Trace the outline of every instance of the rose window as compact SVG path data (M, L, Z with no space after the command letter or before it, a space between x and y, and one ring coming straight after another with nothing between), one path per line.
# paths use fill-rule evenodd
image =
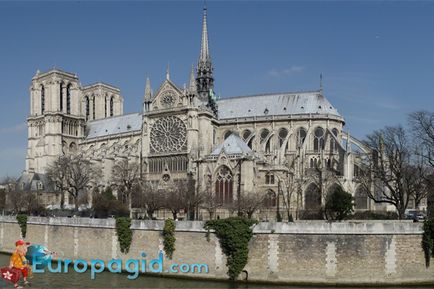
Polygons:
M177 117L173 116L169 116L167 117L163 117L156 121L152 127L150 135L151 139L150 138L151 150L153 152L169 152L180 151L186 149L186 133L187 135L186 127L183 121Z

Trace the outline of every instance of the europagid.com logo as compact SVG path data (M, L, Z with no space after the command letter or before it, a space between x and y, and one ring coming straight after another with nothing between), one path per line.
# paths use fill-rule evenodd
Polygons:
M134 280L142 273L208 273L209 269L207 264L189 263L171 263L166 270L164 267L164 255L161 249L158 254L158 258L149 260L146 259L147 256L145 252L141 252L141 259L129 259L124 262L120 259L112 259L106 263L104 260L98 259L93 259L89 261L81 259L72 260L70 259L61 259L51 260L51 256L47 262L34 257L32 261L32 269L33 273L43 273L47 272L56 273L68 273L71 269L78 273L85 273L86 271L90 271L90 278L95 279L97 274L101 273L105 270L112 273L118 273L125 272L129 273L127 279Z

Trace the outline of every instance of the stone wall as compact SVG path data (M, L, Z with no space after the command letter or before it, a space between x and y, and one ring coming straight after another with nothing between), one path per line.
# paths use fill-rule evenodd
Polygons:
M378 222L354 222L331 223L311 221L288 223L261 223L254 227L254 236L249 245L249 260L242 277L248 275L248 280L262 282L276 282L298 284L398 284L434 283L434 266L426 268L421 244L422 224L390 221ZM134 232L132 244L128 254L121 254L118 244L114 219L60 218L43 218L29 217L26 241L42 244L57 252L60 259L102 259L107 261L113 258L128 259L143 259L140 252L145 252L148 261L157 257L158 250L162 248L162 237L161 233L164 223L160 221L133 221L132 228ZM182 277L197 277L215 279L226 279L226 259L214 234L207 240L202 222L177 222L175 250L172 261L164 260L165 270L173 262L180 263L204 263L209 265L209 274L187 273ZM14 243L20 236L20 229L14 217L2 216L0 220L0 246L2 252L11 252L14 248Z

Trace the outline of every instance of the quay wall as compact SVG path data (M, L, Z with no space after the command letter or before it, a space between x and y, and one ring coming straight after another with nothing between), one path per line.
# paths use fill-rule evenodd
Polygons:
M422 231L422 224L403 221L355 221L330 223L321 221L300 221L293 223L259 223L253 228L254 235L249 244L249 261L240 277L249 281L270 283L303 284L379 285L434 284L434 264L426 269L423 251L421 247ZM132 221L133 240L128 254L121 253L118 242L114 219L62 218L29 217L26 240L32 243L46 245L50 250L58 252L58 259L82 259L86 260L101 259L107 262L113 259L144 259L140 253L145 252L147 261L157 258L163 242L162 231L164 221ZM218 239L212 232L207 239L207 233L203 228L203 222L195 221L176 221L175 250L172 260L164 259L164 270L173 263L208 264L209 273L176 273L175 276L211 279L227 279L226 257L222 252ZM0 216L0 251L9 253L13 251L15 241L21 237L21 232L15 217Z

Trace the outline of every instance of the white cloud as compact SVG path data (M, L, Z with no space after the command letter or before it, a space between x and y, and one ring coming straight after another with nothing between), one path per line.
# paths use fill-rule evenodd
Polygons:
M10 127L6 127L0 128L0 133L14 133L23 131L28 128L26 123L21 123Z
M305 68L304 66L297 66L293 65L288 68L280 69L273 69L268 72L268 74L272 77L283 77L290 76L301 73L302 72L306 69Z

